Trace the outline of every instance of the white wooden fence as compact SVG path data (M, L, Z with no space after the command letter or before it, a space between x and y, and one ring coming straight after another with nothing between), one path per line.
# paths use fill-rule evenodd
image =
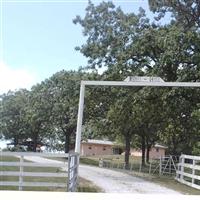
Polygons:
M180 182L187 185L200 190L200 156L199 156L181 155L180 158L177 171L176 172L176 177L175 179Z
M48 157L64 158L68 158L70 154L46 153L41 153L21 152L0 152L0 156L3 157L7 157L12 156L17 157L21 160L14 162L10 162L2 161L0 162L0 166L15 167L19 167L19 171L5 171L0 169L0 177L7 176L12 176L19 177L19 181L2 181L2 177L0 180L0 186L18 186L19 190L23 190L23 187L59 187L68 189L68 191L72 191L69 186L68 177L69 173L67 173L67 162L48 162L44 163L34 162L27 162L23 159L30 156L39 157L45 157L50 158ZM62 183L46 182L26 182L22 179L25 177L66 177L66 182ZM62 168L62 169L55 172L26 172L24 171L24 167L39 167ZM77 164L76 167L71 166L75 171L72 176L77 176ZM76 184L77 183L73 182L73 190L75 190ZM73 178L73 181L76 181L76 178ZM74 162L70 165L75 164ZM73 156L78 156L77 154ZM65 172L63 169L66 169Z

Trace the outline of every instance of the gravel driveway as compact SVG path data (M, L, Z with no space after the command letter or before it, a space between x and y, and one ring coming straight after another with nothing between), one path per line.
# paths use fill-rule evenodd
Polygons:
M80 165L79 170L79 172L80 176L93 182L94 184L103 189L104 192L109 193L116 193L114 192L123 193L131 193L150 194L180 194L180 193L170 189L164 187L154 183L152 183L141 178L135 177L122 172L115 171L103 168L96 167L83 165Z
M80 165L79 168L79 176L84 178L92 182L104 191L104 192L109 193L129 193L150 194L178 194L180 195L181 193L175 191L159 185L145 180L144 179L132 176L125 173L97 167L84 165ZM29 156L24 159L29 160L34 162L43 163L48 163L46 162L53 163L59 163L62 161L56 161L40 157Z

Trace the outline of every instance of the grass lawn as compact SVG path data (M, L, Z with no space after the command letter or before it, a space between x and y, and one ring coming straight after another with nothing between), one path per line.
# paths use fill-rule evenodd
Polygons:
M78 192L96 192L94 193L98 192L102 192L102 190L91 182L87 180L80 177L79 177Z

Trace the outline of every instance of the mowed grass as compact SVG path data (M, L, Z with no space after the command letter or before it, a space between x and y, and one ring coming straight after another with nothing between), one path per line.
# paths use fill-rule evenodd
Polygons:
M94 193L101 192L103 191L98 187L92 183L92 182L80 177L79 176L78 183L78 192L90 192Z

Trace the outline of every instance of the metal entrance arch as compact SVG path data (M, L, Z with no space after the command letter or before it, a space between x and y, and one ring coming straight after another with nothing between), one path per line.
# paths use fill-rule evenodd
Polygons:
M114 81L81 81L80 93L79 102L78 117L77 122L76 141L75 148L75 152L80 154L81 135L82 129L82 122L83 116L84 102L85 86L140 86L159 87L200 87L200 82L145 82L147 81L136 82Z

